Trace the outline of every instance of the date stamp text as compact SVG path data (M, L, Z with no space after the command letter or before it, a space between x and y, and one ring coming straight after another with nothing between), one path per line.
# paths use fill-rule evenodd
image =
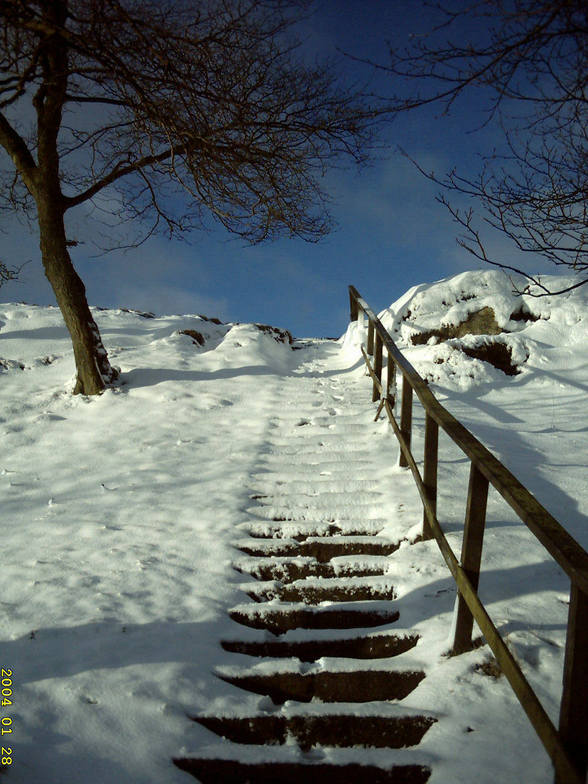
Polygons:
M0 765L4 767L12 765L13 759L13 753L12 748L9 744L13 730L13 723L11 715L4 715L7 708L6 713L10 714L13 703L13 673L12 669L4 668L0 668L1 679L0 704L2 708L2 717L0 720L0 730L2 738Z

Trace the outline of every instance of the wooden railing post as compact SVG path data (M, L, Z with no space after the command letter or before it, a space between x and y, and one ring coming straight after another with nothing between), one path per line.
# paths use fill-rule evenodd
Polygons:
M407 445L410 449L411 440L412 422L412 410L413 390L406 377L403 375L402 394L400 430ZM399 464L402 468L408 466L408 462L402 450L401 449Z
M376 333L375 340L374 363L374 372L381 384L382 376L383 341L379 333ZM381 398L380 391L374 380L373 386L372 401L373 403Z
M465 522L461 558L461 564L475 591L478 587L485 524L488 489L488 481L472 461L470 472ZM458 593L455 632L452 653L456 655L472 649L473 616L462 595Z
M396 365L390 352L388 352L387 360L386 393L386 398L390 401L390 405L394 408L396 395Z
M585 781L588 759L588 596L572 582L571 588L563 679L563 690L560 711L559 732L571 760L578 772L582 781ZM556 776L556 784L565 784L563 778Z
M436 516L437 498L437 476L438 454L438 424L427 412L425 426L424 459L424 473L423 480L425 487L425 491L433 512ZM426 540L433 538L433 534L428 521L426 513L424 513L422 537Z
M357 300L353 292L350 287L349 291L350 303L350 323L358 320L359 313L359 309Z
M368 332L367 347L366 351L369 356L373 356L374 350L374 324L371 318L370 319L368 315Z

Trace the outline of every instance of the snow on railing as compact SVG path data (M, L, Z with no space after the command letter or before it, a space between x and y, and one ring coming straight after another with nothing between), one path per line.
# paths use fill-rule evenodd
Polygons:
M350 316L352 323L364 315L368 318L367 345L361 348L373 385L372 401L380 401L376 420L384 409L400 444L400 465L411 468L424 508L423 539L435 538L457 585L458 593L452 654L456 655L471 649L474 618L553 762L556 784L585 784L588 763L588 554L498 459L462 424L439 403L423 379L400 351L380 321L356 289L350 285ZM568 575L571 585L559 727L555 727L487 612L477 593L478 588L489 483L494 487ZM470 473L461 556L459 560L451 548L437 519L437 475L439 426L470 459ZM424 456L422 477L411 447L413 391L425 410ZM394 416L397 371L402 375L402 386L400 424ZM387 372L383 383L383 350L387 353Z

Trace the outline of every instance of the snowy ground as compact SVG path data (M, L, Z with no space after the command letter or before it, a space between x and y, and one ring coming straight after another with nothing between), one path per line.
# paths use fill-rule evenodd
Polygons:
M218 640L241 635L226 611L248 601L242 589L249 578L231 569L239 554L233 546L246 535L246 524L267 525L273 511L251 497L265 493L316 519L361 520L396 540L414 535L422 515L410 475L396 466L399 451L385 422L373 423L374 410L353 327L341 341L306 341L296 352L253 325L221 325L193 316L148 318L121 310L94 313L113 362L121 367L123 384L96 399L72 397L73 359L58 309L0 304L0 429L3 447L0 457L1 538L0 667L13 670L13 705L1 709L13 724L1 742L12 749L13 764L4 771L5 782L173 784L192 780L169 761L179 753L240 753L185 716L212 709L268 711L267 698L247 694L216 678L213 672L241 666L244 657L222 651ZM581 290L554 300L525 300L539 321L509 321L515 308L508 281L499 273L477 272L411 291L381 316L440 398L514 472L584 547L588 547L588 514L586 396L588 388L588 295ZM492 678L476 667L490 658L486 647L453 659L445 658L455 595L452 581L434 542L403 546L389 558L388 580L399 598L401 629L417 629L423 637L411 654L428 675L404 702L439 719L418 748L401 754L432 766L431 784L515 782L551 783L551 765L504 678ZM491 494L480 592L553 720L557 720L569 585L564 576L502 501ZM492 307L522 372L510 377L459 350L473 338L408 347L411 334L458 321L483 306ZM455 549L459 551L468 467L461 453L441 439L439 518ZM421 412L415 407L415 454L422 454ZM383 750L365 750L365 762L393 759ZM188 329L204 335L204 347L178 331ZM275 759L298 753L288 747L275 749ZM342 761L349 752L339 749L331 757Z

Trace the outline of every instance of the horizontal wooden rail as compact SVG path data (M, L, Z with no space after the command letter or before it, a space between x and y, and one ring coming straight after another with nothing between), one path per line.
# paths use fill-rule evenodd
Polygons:
M400 351L379 320L354 287L350 287L357 295L358 307L366 314L376 333L380 334L384 346L407 382L416 394L425 410L474 463L488 480L502 496L571 578L588 594L588 554L498 459L460 422L447 411L434 396L426 383Z
M439 403L425 382L398 348L375 314L354 287L349 286L351 321L365 314L368 320L368 350L361 350L373 383L373 400L381 399L378 416L383 406L400 445L400 464L410 468L423 504L423 538L434 537L458 586L455 632L452 653L458 654L470 649L474 618L553 762L557 784L584 784L586 775L588 740L588 554L495 456L468 430ZM486 515L486 502L489 483L494 487L572 580L559 728L555 728L489 616L477 593ZM471 463L464 533L460 563L450 546L437 519L437 471L439 426L469 458ZM413 390L425 410L424 478L421 474L411 448ZM395 387L396 369L403 377L400 425L394 415L394 400L389 399L389 390ZM382 382L383 348L387 353L387 377L385 387ZM376 349L374 368L369 360L374 354L374 344Z

